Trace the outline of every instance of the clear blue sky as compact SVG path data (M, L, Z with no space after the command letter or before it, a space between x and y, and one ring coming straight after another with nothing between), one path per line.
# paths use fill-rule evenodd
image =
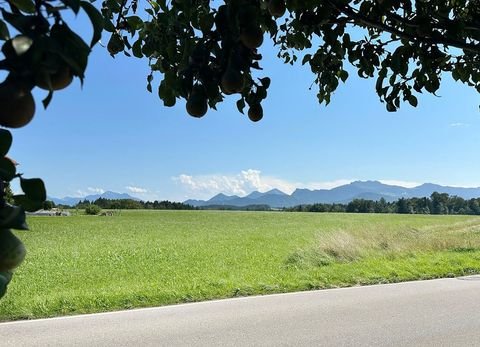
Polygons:
M446 76L438 97L425 95L419 97L420 104L416 109L404 104L398 113L387 113L374 91L374 81L360 79L353 73L346 84L340 86L329 107L321 106L317 102L315 88L309 91L313 76L306 67L285 65L275 59L275 50L267 43L262 46L264 74L273 78L268 98L264 103L264 119L255 125L235 109L236 96L230 96L218 111L210 111L202 120L187 116L182 101L173 108L165 108L156 94L146 92L147 61L119 56L113 60L102 46L96 46L91 56L83 91L78 81L69 89L56 93L49 109L45 112L41 106L42 91L36 93L38 111L30 126L14 131L14 145L10 154L22 165L18 168L28 177L42 177L46 182L49 195L55 197L76 196L109 190L128 193L144 199L167 199L206 198L218 192L244 194L256 189L265 190L275 187L290 192L295 187L330 187L357 179L369 179L406 182L411 185L426 182L464 186L480 186L480 163L478 154L480 126L479 98L475 91L453 81ZM89 28L80 26L89 41ZM160 82L160 75L155 75L155 83Z

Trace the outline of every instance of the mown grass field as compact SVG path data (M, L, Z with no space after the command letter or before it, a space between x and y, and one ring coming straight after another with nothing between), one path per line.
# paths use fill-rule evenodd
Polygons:
M379 215L259 212L175 211L128 211L112 217L89 216L55 217L29 217L30 232L17 232L28 247L28 255L23 265L17 270L6 297L0 301L0 320L34 318L160 305L248 295L433 278L480 273L480 217L462 216Z

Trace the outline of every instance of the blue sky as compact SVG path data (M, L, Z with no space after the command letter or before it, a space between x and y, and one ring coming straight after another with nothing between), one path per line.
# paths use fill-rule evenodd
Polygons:
M30 125L14 131L14 145L10 155L22 164L18 169L28 177L42 177L46 182L49 195L54 197L79 196L109 190L128 193L144 199L168 199L207 198L219 192L243 195L255 190L265 191L275 187L290 193L295 187L320 188L331 187L359 179L373 179L412 185L428 182L461 186L480 186L480 162L478 156L480 126L479 99L475 91L453 81L446 76L438 97L427 95L420 96L417 109L404 104L398 113L387 113L374 91L374 81L361 79L352 73L346 84L340 86L328 108L317 103L315 87L309 91L313 76L306 67L285 65L275 58L275 50L267 41L262 48L264 72L258 76L268 75L273 79L268 98L264 103L264 120L253 124L235 108L236 96L231 96L215 111L210 111L202 120L187 116L182 101L173 108L165 108L156 94L146 92L147 61L119 56L113 60L102 46L96 46L91 56L83 91L78 80L70 88L56 93L49 109L45 111L41 108L42 90L36 93L38 112ZM79 26L89 41L89 27ZM161 77L157 74L154 79L157 87Z

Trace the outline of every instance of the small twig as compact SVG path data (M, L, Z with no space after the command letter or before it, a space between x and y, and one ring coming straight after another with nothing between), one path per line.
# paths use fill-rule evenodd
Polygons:
M117 19L115 28L118 30L118 27L119 29L121 19L123 19L123 12L127 3L128 0L122 0L122 1L119 12Z

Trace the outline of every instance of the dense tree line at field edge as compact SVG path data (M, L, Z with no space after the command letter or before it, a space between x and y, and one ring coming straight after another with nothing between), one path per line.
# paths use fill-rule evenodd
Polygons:
M467 200L457 196L451 196L446 193L433 192L430 197L414 198L401 198L390 203L383 198L377 201L361 199L356 199L346 204L332 203L334 204L320 203L305 205L300 205L283 210L295 212L338 212L361 213L388 213L411 214L447 214L470 215L480 215L480 198L474 198Z
M95 205L102 209L145 209L168 210L193 210L197 208L193 206L179 202L174 202L166 200L164 201L144 201L129 199L111 199L99 198L92 202L87 200L81 201L74 206L73 208L78 209L85 209L90 206ZM56 207L67 208L72 208L72 207L63 205L59 205Z

